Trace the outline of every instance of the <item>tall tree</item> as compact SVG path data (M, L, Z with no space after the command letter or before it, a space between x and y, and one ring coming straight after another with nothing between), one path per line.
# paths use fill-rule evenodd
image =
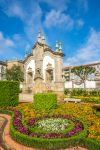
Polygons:
M6 74L6 76L7 80L18 81L23 82L24 80L24 75L23 71L22 71L20 66L14 65L13 65L11 69L7 69Z
M84 89L86 87L85 82L88 78L89 76L90 75L96 71L97 70L93 67L89 66L80 66L72 68L71 72L78 76L80 78L84 84Z

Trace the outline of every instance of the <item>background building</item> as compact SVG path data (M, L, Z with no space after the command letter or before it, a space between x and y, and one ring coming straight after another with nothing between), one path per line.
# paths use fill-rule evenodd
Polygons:
M71 69L74 67L79 67L77 66L70 66L68 67L64 67L63 70L63 77L65 84L65 88L84 88L84 84L79 82L79 77L75 75L72 73L71 74ZM89 88L94 88L98 89L99 88L100 90L100 62L96 63L94 63L82 65L85 66L91 66L95 68L96 69L95 73L94 73L88 77L89 78L85 81L86 85L86 88L91 89Z
M6 78L6 70L7 66L6 62L0 61L0 80L5 80Z

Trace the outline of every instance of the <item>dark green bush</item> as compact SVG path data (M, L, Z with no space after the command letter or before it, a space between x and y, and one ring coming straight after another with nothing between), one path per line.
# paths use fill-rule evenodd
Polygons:
M70 93L70 89L67 89L67 87L64 91L65 96L66 95L69 95Z
M76 96L81 95L79 96L84 96L88 95L88 91L87 91L83 89L73 89L71 92L71 96Z
M19 98L19 82L13 81L0 81L0 106L14 106L18 104Z
M38 93L34 95L34 102L33 102L35 109L42 110L48 110L53 109L57 107L57 95L53 93Z
M98 90L93 90L88 93L92 96L100 96L100 91Z

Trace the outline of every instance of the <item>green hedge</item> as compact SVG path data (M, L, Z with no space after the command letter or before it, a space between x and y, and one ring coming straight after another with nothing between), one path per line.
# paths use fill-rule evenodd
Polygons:
M57 95L53 93L38 93L34 95L34 99L33 102L35 109L42 110L48 110L53 109L57 107Z
M0 106L16 106L18 104L19 98L19 82L15 81L0 81Z
M98 141L91 139L87 138L83 138L81 141L81 146L85 146L86 147L90 150L100 150L100 141Z
M64 91L65 96L66 95L75 96L100 96L100 90L93 90L79 89L67 89L67 87Z

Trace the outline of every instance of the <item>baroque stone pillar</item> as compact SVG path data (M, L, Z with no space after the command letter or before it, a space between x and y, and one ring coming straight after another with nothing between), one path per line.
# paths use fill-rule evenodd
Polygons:
M64 84L62 75L63 73L63 60L62 62L63 55L62 55L58 53L59 54L55 56L55 92L59 93L63 93L64 91Z

